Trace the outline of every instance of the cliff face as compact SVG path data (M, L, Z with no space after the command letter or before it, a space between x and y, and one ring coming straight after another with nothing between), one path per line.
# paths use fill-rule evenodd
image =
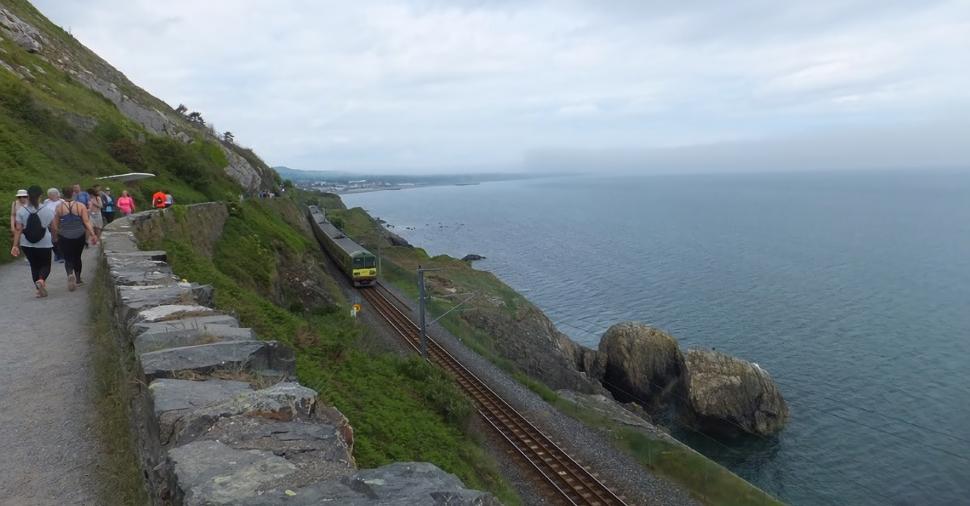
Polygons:
M502 357L515 363L525 372L555 389L567 389L587 393L602 393L606 391L576 368L576 359L580 347L567 336L558 331L550 320L537 308L530 304L520 306L514 314L495 306L490 307L483 303L465 312L462 317L466 322L488 334L494 340L494 347Z
M278 181L278 176L264 163L251 153L235 145L224 142L210 129L191 123L165 103L135 85L120 72L81 44L69 34L54 25L29 4L4 0L0 5L0 41L7 38L12 44L0 46L0 73L5 72L13 75L39 92L50 95L63 106L74 124L94 129L100 122L100 118L78 111L72 111L72 103L66 95L67 90L58 89L57 84L40 77L49 75L51 67L57 73L63 73L64 79L81 84L113 104L121 114L151 134L166 136L190 144L195 138L202 138L219 145L227 161L222 171L249 192L272 188Z

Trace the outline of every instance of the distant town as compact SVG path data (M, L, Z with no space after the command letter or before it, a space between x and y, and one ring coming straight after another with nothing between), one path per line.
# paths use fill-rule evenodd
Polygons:
M352 173L333 171L313 171L292 169L284 166L273 167L282 178L290 180L294 185L302 189L322 191L341 194L389 190L398 190L426 186L461 185L476 185L484 182L523 179L531 176L514 173L488 173L437 175L391 175Z

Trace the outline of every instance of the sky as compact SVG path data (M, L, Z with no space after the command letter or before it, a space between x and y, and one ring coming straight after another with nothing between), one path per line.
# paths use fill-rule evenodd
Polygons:
M570 0L233 1L219 0L33 0L40 10L142 87L173 106L183 104L199 112L220 131L232 130L238 143L254 148L269 164L301 169L429 173L499 171L622 170L643 172L871 168L970 167L970 5L969 1L825 0L782 2L763 0L668 2L649 0L574 1Z

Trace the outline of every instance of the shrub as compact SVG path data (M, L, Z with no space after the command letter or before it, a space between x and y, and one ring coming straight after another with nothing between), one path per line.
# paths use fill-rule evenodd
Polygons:
M113 142L109 146L109 154L117 161L136 171L144 170L146 166L143 153L143 149L141 145L125 137L121 137Z

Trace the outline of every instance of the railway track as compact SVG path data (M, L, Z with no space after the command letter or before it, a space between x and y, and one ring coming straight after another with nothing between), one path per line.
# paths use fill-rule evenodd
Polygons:
M480 416L514 449L555 493L564 505L626 505L623 499L614 493L519 413L442 347L428 337L428 351L430 360L450 373L462 388L475 402ZM389 292L378 286L359 290L364 299L368 301L388 323L416 352L420 353L420 330L411 318L388 298Z

